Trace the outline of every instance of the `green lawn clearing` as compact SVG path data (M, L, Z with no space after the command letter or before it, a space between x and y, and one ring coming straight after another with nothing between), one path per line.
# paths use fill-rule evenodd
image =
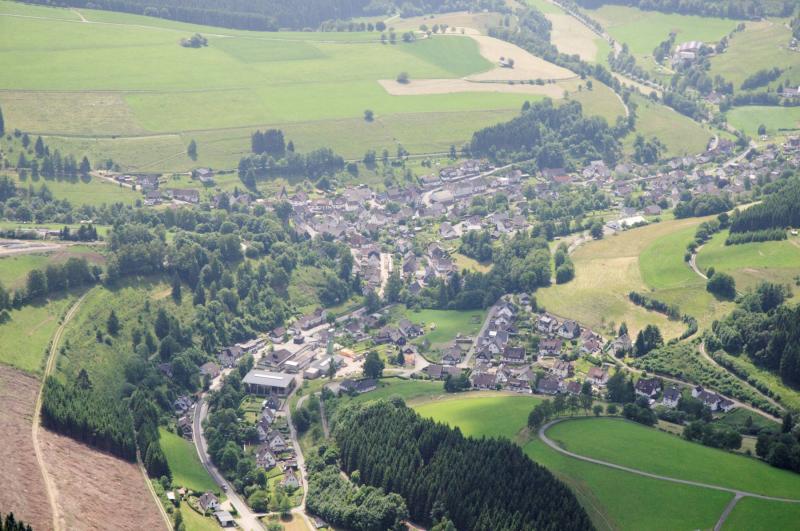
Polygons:
M389 398L397 395L407 402L420 401L443 395L445 394L442 382L435 381L415 380L410 380L390 377L380 380L378 389L358 396L354 400L358 402Z
M415 311L402 307L401 315L411 321L425 327L425 333L423 337L429 341L434 348L442 347L454 340L459 333L463 336L475 336L479 331L485 318L486 311L482 310L461 311L457 310L438 310L426 309Z
M482 396L481 391L462 396L453 396L440 400L429 402L415 406L415 410L422 416L457 427L461 430L464 435L478 437L504 437L510 439L514 439L518 432L526 426L528 415L535 405L541 402L540 398L522 395L512 396Z
M196 451L194 444L163 428L159 428L161 446L167 459L172 474L173 484L185 487L198 492L217 491L218 487L202 465Z
M727 114L727 118L732 126L751 136L756 137L759 126L764 124L768 135L776 135L791 134L800 128L800 107L754 106L745 106L731 109Z
M626 152L632 153L636 135L641 134L646 138L657 137L665 144L666 149L662 156L667 157L673 157L699 153L705 150L710 139L715 135L713 131L666 106L641 97L632 98L638 104L636 127L635 131L628 135L623 142Z
M791 504L753 498L748 497L740 500L731 512L722 529L726 531L769 531L795 528L800 520L800 504Z

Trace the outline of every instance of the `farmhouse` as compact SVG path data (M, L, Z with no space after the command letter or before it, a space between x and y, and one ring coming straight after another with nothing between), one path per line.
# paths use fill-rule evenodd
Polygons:
M524 347L514 347L506 346L503 352L502 357L502 361L506 363L512 363L517 364L525 362L525 357L526 353Z
M249 392L261 396L265 396L274 395L284 397L288 395L296 385L294 377L288 374L268 371L260 369L252 369L242 380Z
M604 387L608 381L609 375L607 371L603 369L596 367L591 367L588 372L587 376L587 380L592 384L597 386Z
M727 412L733 409L735 407L735 403L715 393L704 390L701 386L697 386L692 391L692 396L702 401L712 412L719 411Z
M539 354L543 356L557 356L560 354L562 347L562 339L552 338L554 339L544 339L540 340L539 345Z
M553 395L558 393L560 389L561 385L560 380L554 377L545 377L541 378L537 384L537 392L543 394L548 394Z
M634 387L636 395L645 397L652 399L657 396L661 388L661 381L657 378L640 378L636 383Z
M664 391L662 401L662 405L669 408L673 408L677 407L679 401L681 396L680 392L677 388L673 387Z

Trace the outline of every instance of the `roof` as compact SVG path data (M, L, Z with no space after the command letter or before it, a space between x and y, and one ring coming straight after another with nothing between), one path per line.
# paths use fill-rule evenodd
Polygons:
M258 385L282 388L288 388L294 379L294 376L289 374L267 371L259 369L252 369L243 379L243 383L250 385Z

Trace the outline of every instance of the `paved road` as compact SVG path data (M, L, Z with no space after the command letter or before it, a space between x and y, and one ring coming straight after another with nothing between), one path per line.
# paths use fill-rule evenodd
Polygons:
M654 479L693 486L731 493L740 497L751 497L765 500L789 503L800 503L800 499L794 499L769 496L727 487L694 481L675 478L652 473L633 468L585 456L571 452L563 448L546 436L546 432L549 428L558 423L571 420L576 421L585 420L580 418L566 419L568 418L559 418L551 421L542 426L538 432L539 438L552 449L560 453L579 460L603 466Z
M468 368L471 360L475 353L479 339L483 336L487 328L490 324L494 317L499 305L502 301L500 298L497 303L489 308L485 319L480 329L474 339L473 342L467 352L467 354L463 361L456 366L463 368Z
M202 395L195 406L193 422L193 437L197 452L201 462L217 485L226 490L226 494L231 504L239 514L238 523L241 529L245 531L263 531L264 527L259 518L264 515L253 512L247 505L236 493L233 488L212 463L207 452L207 444L203 430L202 423L208 412L208 405Z

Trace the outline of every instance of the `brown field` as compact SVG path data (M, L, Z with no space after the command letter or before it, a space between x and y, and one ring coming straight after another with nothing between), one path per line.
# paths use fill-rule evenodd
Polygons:
M479 44L480 54L496 65L501 57L513 59L515 63L513 68L506 68L498 67L489 71L467 77L467 79L478 81L496 81L544 79L552 79L556 80L571 79L577 77L575 73L542 59L511 43L496 38L483 35L471 35Z
M164 522L137 466L93 449L70 438L42 429L39 436L47 469L56 487L57 505L62 528L71 531L96 530L122 530L139 531L164 529Z
M580 22L568 14L552 13L545 16L552 22L551 40L561 52L572 55L576 53L582 60L593 62L597 60L598 49L597 42L598 37L590 30Z
M37 530L49 529L53 522L42 475L38 466L32 444L31 433L31 420L39 384L37 379L20 371L4 366L0 366L0 427L0 463L3 469L0 493L0 509L4 512L13 512L17 518L23 520Z

